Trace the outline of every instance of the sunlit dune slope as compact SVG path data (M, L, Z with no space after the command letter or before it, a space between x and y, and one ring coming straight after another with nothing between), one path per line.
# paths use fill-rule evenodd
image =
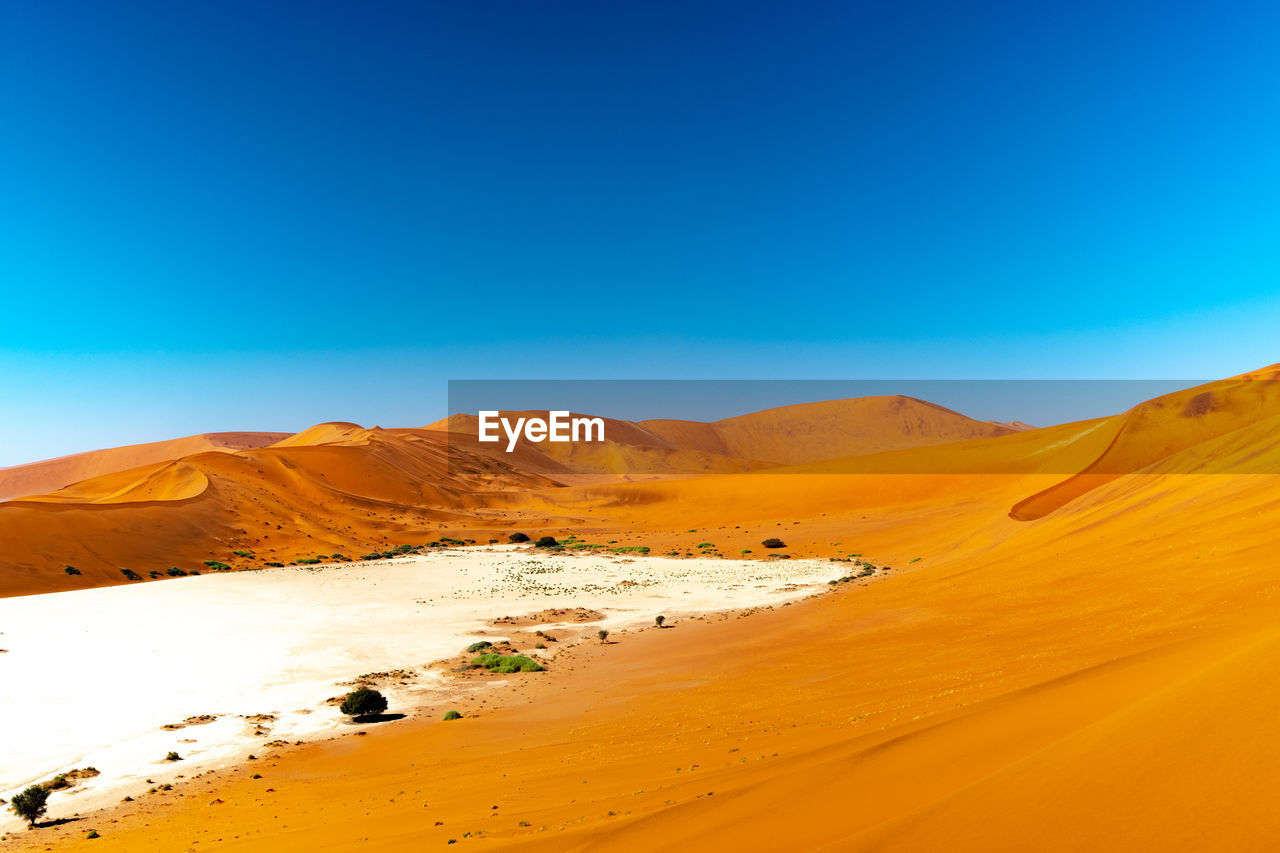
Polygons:
M265 447L286 437L285 433L239 432L202 434L164 441L93 451L7 468L0 468L0 501L50 492L82 480L207 451L233 451Z
M391 538L412 534L425 541L424 532L463 516L479 491L550 486L554 481L483 458L453 452L453 471L444 435L426 430L393 431L316 428L311 445L292 440L281 446L234 452L208 452L90 479L53 493L0 504L0 594L8 595L127 582L120 569L129 569L145 578L168 569L207 570L203 561L212 559L245 568L280 561L386 545ZM237 558L234 550L252 551L256 559ZM64 566L74 566L81 574L66 574Z
M1280 369L1274 366L1259 371L1162 396L1138 405L1114 419L1114 437L1105 451L1076 475L1053 487L1023 500L1010 511L1014 517L1023 520L1038 518L1123 474L1138 471L1202 443L1280 415Z

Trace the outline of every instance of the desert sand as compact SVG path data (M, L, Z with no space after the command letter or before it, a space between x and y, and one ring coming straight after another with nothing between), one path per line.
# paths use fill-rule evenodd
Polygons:
M568 483L475 453L464 470L434 469L431 494L414 505L401 477L380 479L383 461L435 458L438 430L380 432L334 444L228 454L184 460L209 482L162 517L155 501L113 507L146 532L191 523L188 550L227 548L262 516L236 509L238 494L274 525L285 470L298 483L297 530L281 535L280 556L312 535L328 549L426 531L553 531L689 553L704 539L728 555L780 535L794 557L864 553L895 568L882 580L738 618L681 621L674 630L639 630L617 644L584 643L559 653L547 674L493 691L457 722L427 716L270 754L255 764L191 780L76 822L10 836L16 849L75 846L91 827L110 850L417 850L450 844L496 850L811 849L870 850L1270 850L1280 846L1280 823L1270 795L1280 781L1280 739L1275 736L1276 607L1280 597L1274 542L1280 503L1279 398L1272 368L1153 400L1105 419L770 469L636 482ZM131 489L195 489L172 471L145 483L20 504L13 515L65 533L67 511L94 515L86 499ZM46 548L12 574L16 585L66 584ZM336 484L366 516L333 519L323 499ZM78 536L104 553L128 546L92 528ZM24 541L8 505L0 506L0 529L12 544ZM137 582L120 595L191 582L181 579ZM197 523L197 510L224 521L213 536Z
M400 713L459 699L503 681L460 682L431 663L450 658L474 641L512 638L526 654L548 663L579 634L650 627L659 613L675 622L728 609L773 606L828 588L824 582L841 574L836 564L799 560L752 562L713 559L667 560L658 558L539 552L529 547L500 546L442 551L382 561L205 575L130 589L120 586L0 600L0 671L6 684L28 686L29 696L0 708L0 729L24 734L0 745L0 797L77 768L94 767L101 774L56 797L75 811L86 812L239 760L271 743L292 742L344 729L348 723L326 699L347 692L357 677L371 673L398 673L372 680ZM549 610L579 607L594 611L581 622ZM559 639L536 650L535 628ZM0 830L19 826L5 815ZM165 761L172 750L183 760Z

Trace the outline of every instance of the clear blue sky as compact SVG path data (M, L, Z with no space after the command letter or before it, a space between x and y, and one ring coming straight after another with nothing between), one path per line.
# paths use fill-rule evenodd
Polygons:
M11 4L0 28L0 464L214 429L296 430L325 419L414 426L443 415L448 378L880 378L1017 377L1216 378L1280 359L1280 64L1280 6L1273 3L692 3L688 2L52 3Z

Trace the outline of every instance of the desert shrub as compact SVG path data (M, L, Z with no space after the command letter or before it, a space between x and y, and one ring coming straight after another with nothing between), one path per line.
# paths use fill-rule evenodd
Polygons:
M717 547L711 542L701 542L703 543L698 543L696 547L704 549L707 548L712 548Z
M526 656L520 655L503 655L495 653L480 654L471 661L471 668L483 668L495 673L508 674L519 672L535 672L544 671L545 667Z
M605 629L601 629L597 631L597 636L602 644L606 641L609 635L609 631Z
M648 554L651 549L647 546L621 546L607 549L611 552L616 553L631 553Z
M270 567L283 567L284 563L280 562L276 562L272 561L273 562L265 562L264 565Z
M219 571L225 571L230 569L229 565L220 561L214 560L207 560L203 563L210 568Z
M251 559L255 559L255 558L252 552L245 550L235 550L231 552L237 556L244 558Z
M449 710L443 717L444 721L450 721L460 719L462 715L458 711L454 710Z
M64 570L67 575L80 575L82 574L80 570L73 566L67 565Z
M763 547L772 549L785 547L785 543L780 538L772 537L765 540L761 543Z
M741 555L742 554L748 554L753 553L752 549L745 549L745 548L740 550Z
M90 829L84 838L89 839L96 839L101 837L99 833L96 830Z
M322 560L318 558L299 558L296 562L300 564L311 565L320 563Z
M171 567L165 571L169 576L174 577L179 577L186 576L187 572L177 567Z
M169 751L166 756L164 760L172 762L181 760L181 756L175 751Z
M469 653L474 653L479 651L482 649L492 647L492 643L488 641L479 641L468 646L466 650Z
M553 536L542 536L535 542L535 546L541 548L552 548L559 547L559 543Z
M21 818L27 821L29 827L34 827L36 822L47 811L47 801L50 791L39 786L31 786L20 793L15 795L10 804L11 810Z
M130 569L122 568L120 570L122 574L127 580L134 581L141 580L141 577L135 572Z
M381 713L387 709L388 705L387 700L379 691L365 687L361 687L346 696L340 707L340 713L356 718Z
M662 628L667 618L663 615L659 615L655 617L655 623L657 627Z

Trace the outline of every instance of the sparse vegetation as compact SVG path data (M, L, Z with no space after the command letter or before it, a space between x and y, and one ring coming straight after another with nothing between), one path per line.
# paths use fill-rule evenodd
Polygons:
M10 804L11 810L18 816L27 821L29 827L33 828L40 817L44 815L47 809L47 800L50 793L48 789L38 786L31 786L14 796Z
M81 571L77 568L73 566L67 565L64 570L67 575L82 575Z
M530 537L526 534L522 532L513 532L508 537L508 541L512 543L522 543L530 541Z
M214 560L207 560L203 563L208 567L217 571L225 571L230 569L229 565L220 561Z
M315 565L323 561L319 558L299 558L296 562L300 564L309 565Z
M389 707L386 699L379 691L366 687L360 687L346 696L339 709L341 713L357 719L363 717L384 712Z
M444 721L450 721L462 718L462 716L458 711L454 710L450 710L443 716Z
M141 577L135 572L127 568L120 569L122 574L127 580L134 581L141 580Z
M764 539L761 543L763 547L773 549L786 547L784 542L780 538L774 537Z
M658 628L662 628L667 618L663 615L659 615L655 617L655 623Z
M609 635L609 631L606 629L601 629L597 631L597 636L601 643L605 643Z
M486 648L490 648L493 644L488 641L479 641L468 646L466 650L469 653L474 653Z
M272 561L270 562L265 562L264 565L270 567L283 567L285 563Z
M696 547L701 549L714 548L716 547L714 543L710 542L701 542L703 543L698 543Z
M553 536L542 536L535 543L535 547L542 548L558 548L560 543Z
M233 554L240 557L250 559L255 559L254 555L251 551L243 550L233 550L232 553Z
M166 761L173 762L182 760L180 755L175 751L169 751L166 756L164 760Z
M651 549L647 546L624 546L620 547L614 547L608 550L614 553L631 553L648 554Z
M172 577L179 577L186 576L187 572L177 567L171 567L166 570L166 574Z

